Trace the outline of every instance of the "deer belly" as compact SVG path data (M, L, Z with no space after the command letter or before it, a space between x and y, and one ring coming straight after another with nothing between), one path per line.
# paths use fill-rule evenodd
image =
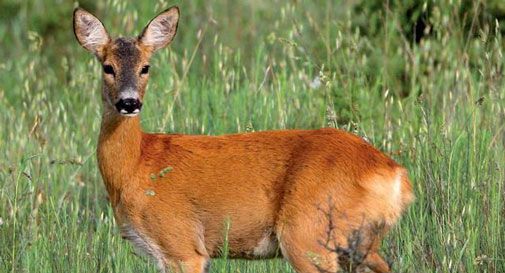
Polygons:
M232 258L259 259L281 257L279 246L275 233L271 229L265 232L260 236L255 236L239 238L230 238L229 244L229 256Z

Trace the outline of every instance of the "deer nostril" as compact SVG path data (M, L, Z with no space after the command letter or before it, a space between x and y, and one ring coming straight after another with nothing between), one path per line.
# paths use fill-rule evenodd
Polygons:
M140 110L142 106L142 104L139 99L129 98L125 99L120 99L115 105L116 109L122 114L136 114L141 111Z

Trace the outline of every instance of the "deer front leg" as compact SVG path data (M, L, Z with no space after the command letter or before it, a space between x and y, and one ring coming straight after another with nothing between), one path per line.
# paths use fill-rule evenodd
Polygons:
M186 257L182 259L173 258L171 259L167 259L167 263L161 269L160 267L160 272L167 273L208 273L210 265L210 258L198 255L195 255L191 257Z

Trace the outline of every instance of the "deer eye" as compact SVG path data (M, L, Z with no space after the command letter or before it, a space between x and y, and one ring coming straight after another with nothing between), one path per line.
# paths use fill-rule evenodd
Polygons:
M115 75L115 73L113 67L110 65L104 65L103 68L104 73L106 74Z
M145 65L144 67L143 65L141 72L139 73L143 74L147 74L149 71L150 66L149 65Z

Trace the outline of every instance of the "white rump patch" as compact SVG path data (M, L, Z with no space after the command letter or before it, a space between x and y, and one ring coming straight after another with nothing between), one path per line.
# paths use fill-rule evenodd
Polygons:
M395 179L393 183L392 194L391 202L393 203L392 205L396 206L399 204L401 204L401 195L402 177L402 173L398 171Z
M399 218L404 208L403 200L403 188L402 190L404 170L403 172L402 169L397 169L392 176L387 175L387 176L378 175L371 178L373 180L366 184L372 195L371 203L369 204L370 210L380 214L384 221L389 225L393 225ZM378 212L377 208L381 208Z

